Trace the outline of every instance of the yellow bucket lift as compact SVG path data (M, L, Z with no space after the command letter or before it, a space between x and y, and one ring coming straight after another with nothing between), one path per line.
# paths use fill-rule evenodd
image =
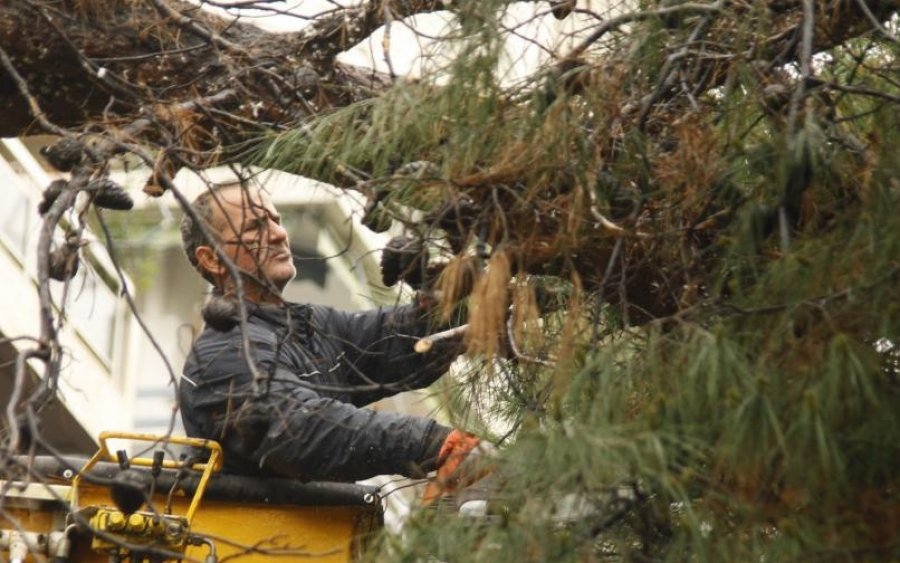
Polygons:
M225 559L242 563L281 561L347 562L359 558L367 538L382 526L382 506L376 488L344 483L301 483L291 479L250 477L221 474L222 452L218 443L208 440L105 431L100 437L100 449L89 460L43 456L15 459L6 480L0 482L0 551L9 563L39 562L138 562L195 561L213 563ZM111 439L150 443L148 450L157 449L152 458L138 457L128 459L123 450L114 454L108 446ZM185 446L205 454L176 460L164 458L163 450L171 446Z

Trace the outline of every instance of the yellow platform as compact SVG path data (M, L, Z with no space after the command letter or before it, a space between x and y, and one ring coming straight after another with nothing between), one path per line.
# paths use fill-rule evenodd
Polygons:
M173 461L158 471L151 502L131 515L124 515L112 500L111 491L122 471L105 448L90 463L83 459L40 457L22 461L22 475L0 482L0 548L6 560L13 560L16 552L29 552L24 561L108 562L119 556L121 561L196 561L207 563L223 560L245 563L281 561L347 562L357 558L367 537L382 527L381 503L375 488L343 483L305 483L279 478L256 478L219 474L199 463L186 470ZM150 479L149 460L132 460L131 471ZM208 465L221 465L211 458Z

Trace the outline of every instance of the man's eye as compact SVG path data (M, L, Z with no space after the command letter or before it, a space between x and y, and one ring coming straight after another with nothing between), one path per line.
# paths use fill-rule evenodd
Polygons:
M243 233L246 234L254 233L264 229L267 223L266 218L261 218L259 219L255 219L244 229Z

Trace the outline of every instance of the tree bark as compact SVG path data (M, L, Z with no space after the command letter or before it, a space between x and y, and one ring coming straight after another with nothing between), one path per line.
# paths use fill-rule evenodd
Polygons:
M8 0L0 6L0 46L10 68L0 67L0 136L15 136L46 131L49 122L87 140L99 162L130 147L150 147L143 160L156 159L155 174L170 174L182 165L201 169L229 160L241 160L263 133L291 128L320 113L383 93L391 79L369 70L339 64L336 56L368 37L387 20L444 9L439 0L372 1L353 8L339 8L316 19L300 32L274 35L248 24L211 15L196 6L175 0ZM779 25L753 45L732 46L730 38L740 18L750 16L747 6L721 1L710 5L687 4L625 15L605 22L573 52L579 59L598 59L584 64L601 72L603 51L591 51L603 33L647 17L692 17L705 22L695 28L700 36L681 47L669 46L683 73L691 78L695 94L723 83L732 60L757 60L771 69L802 58L804 51L826 49L874 29L873 19L885 21L900 5L897 0L867 6L860 0L829 0L814 3L815 22L805 20L801 2L767 1L767 8ZM646 265L647 242L612 237L602 229L587 234L567 253L589 289L599 289L606 299L634 304L633 318L644 320L673 312L683 278ZM654 91L634 92L621 112L624 130L637 128L645 135L665 135L665 123L690 107L675 74L665 69ZM519 235L525 271L548 272L546 265L560 258L560 252L543 253L527 239L536 229L528 228ZM699 39L715 48L690 51L687 46ZM572 65L572 57L562 54L560 65ZM588 205L583 223L594 223ZM36 119L34 107L43 111L44 123ZM163 177L152 184L166 185Z

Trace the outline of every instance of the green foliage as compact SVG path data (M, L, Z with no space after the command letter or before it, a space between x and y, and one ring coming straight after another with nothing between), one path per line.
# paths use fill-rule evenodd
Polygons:
M470 321L484 326L488 305L478 297L488 284L531 289L533 300L514 298L511 322L490 327L506 345L460 386L454 403L492 404L492 416L507 428L491 517L473 521L442 510L418 511L400 537L382 537L372 558L402 561L538 561L661 560L681 561L890 560L900 557L897 471L900 466L900 183L898 85L894 75L898 45L873 32L841 41L812 60L815 75L802 79L795 43L771 39L798 35L799 13L757 6L643 18L579 60L552 65L527 85L503 88L496 77L501 44L491 3L461 23L470 38L438 80L396 86L384 96L325 116L269 142L265 163L346 183L345 170L365 171L359 190L382 193L405 208L431 212L445 202L472 201L479 214L458 224L398 216L414 232L428 234L437 254L476 255L489 264L470 298ZM400 173L402 163L430 161L435 171L419 176ZM513 280L490 281L500 256L508 260ZM539 296L556 283L570 288L551 305ZM443 237L467 240L465 247L448 249Z

